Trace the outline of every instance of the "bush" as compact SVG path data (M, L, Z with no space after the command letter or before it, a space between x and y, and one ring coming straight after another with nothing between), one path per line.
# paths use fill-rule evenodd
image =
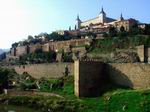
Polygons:
M50 79L48 80L44 78L41 78L39 81L40 90L43 91L51 91L59 89L62 89L64 84L63 79L64 78L56 79Z
M35 78L34 78L26 72L24 72L20 77L19 84L19 88L22 90L26 90L37 89L35 82L36 82Z
M21 56L20 57L19 59L21 64L26 64L27 62L34 63L41 63L48 62L52 62L56 61L56 56L57 56L56 52L52 51L48 52L42 52L39 48L38 51L37 49L35 53L32 53Z
M136 35L138 36L124 37L119 37L107 38L96 40L94 42L92 46L90 47L93 47L89 49L89 53L91 50L91 52L96 53L103 53L112 52L116 50L118 47L118 49L122 49L135 48L136 46L143 45L150 45L150 36Z
M3 89L5 88L6 89L11 87L12 85L11 86L12 82L13 81L17 80L18 75L19 76L15 71L14 69L0 68L0 88Z
M36 85L34 84L36 83L22 83L24 82L20 83L20 89L24 91L27 90L37 89Z
M72 56L73 58L73 56L71 52L65 53L63 51L62 56L63 62L73 62Z

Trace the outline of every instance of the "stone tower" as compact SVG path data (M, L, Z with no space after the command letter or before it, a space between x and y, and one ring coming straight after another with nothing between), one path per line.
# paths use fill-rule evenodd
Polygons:
M78 31L81 27L81 21L79 17L79 15L77 15L76 24L76 28Z
M106 14L103 9L103 6L99 15L99 17L100 23L105 23L106 21Z
M119 19L119 21L125 20L124 19L122 15L122 12Z

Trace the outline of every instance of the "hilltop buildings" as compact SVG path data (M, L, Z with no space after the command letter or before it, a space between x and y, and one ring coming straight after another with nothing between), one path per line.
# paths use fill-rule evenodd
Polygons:
M129 31L132 27L137 21L134 19L124 19L121 13L120 17L117 19L116 19L108 17L107 16L103 8L102 7L101 11L98 16L92 19L91 19L84 21L80 20L79 15L77 17L76 21L75 30L81 31L82 32L87 31L91 31L97 33L103 32L107 32L109 28L109 27L113 26L117 28L119 31L122 26L123 26L126 31Z
M74 30L71 30L71 27L69 27L69 30L63 30L55 31L55 33L60 34L58 35L65 36L63 35L70 37L71 40L65 41L60 41L42 40L44 41L43 44L31 44L24 46L19 46L11 48L10 54L13 56L20 56L24 54L34 53L37 49L41 49L45 52L56 51L64 50L65 51L70 51L70 46L76 46L87 45L90 43L90 39L94 36L93 35L97 35L95 37L97 38L101 37L103 38L103 36L101 36L101 34L109 32L110 27L114 27L119 31L121 27L124 27L125 30L128 31L137 23L138 23L139 27L143 29L144 29L145 25L143 24L139 24L137 21L137 20L131 18L129 19L124 19L122 13L118 19L116 19L108 17L107 16L103 8L102 8L98 16L92 19L86 20L87 21L82 21L79 17L79 15L77 16L75 28ZM72 37L80 37L77 39ZM92 33L92 35L89 35L87 34ZM43 38L45 37L41 37L39 38ZM89 39L87 39L88 37ZM82 39L79 39L80 38Z

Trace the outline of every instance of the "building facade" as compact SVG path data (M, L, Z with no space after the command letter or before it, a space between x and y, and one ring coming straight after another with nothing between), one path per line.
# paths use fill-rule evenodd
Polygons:
M121 13L120 17L117 19L116 19L108 17L107 16L103 8L103 6L98 16L92 19L91 19L85 21L81 21L81 19L80 19L78 14L76 21L75 30L86 31L84 30L91 29L89 30L93 29L95 32L95 30L99 32L103 32L102 31L107 29L112 26L116 27L119 31L122 26L123 26L126 31L129 31L133 25L137 22L135 19L124 19Z

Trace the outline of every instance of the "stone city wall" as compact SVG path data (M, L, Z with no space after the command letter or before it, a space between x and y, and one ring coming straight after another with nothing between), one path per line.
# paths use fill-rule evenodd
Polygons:
M48 64L39 64L29 65L15 66L11 67L14 68L18 74L23 74L25 72L29 73L29 74L35 78L39 79L39 78L43 77L48 78L55 78L62 77L64 75L65 67L66 66L68 66L70 74L69 72L69 75L73 75L73 64L71 63L52 63Z
M148 63L150 63L150 47L148 47Z
M108 75L104 74L105 70L105 66L104 66L105 64L101 62L94 62L78 61L79 60L75 61L74 66L74 80L75 78L74 82L75 88L74 86L75 95L81 97L87 97L94 96L98 96L101 91L101 90L105 84L107 77L107 76Z
M65 45L66 46L76 46L85 45L89 45L89 44L91 40L92 39L75 39L75 40L61 41L53 42L49 42L50 49L53 50L58 50L58 51L63 49Z
M145 62L148 63L146 62L150 63L150 47L148 46L140 45L142 46L137 46L137 53L141 62Z
M50 50L49 44L48 43L43 45L42 46L42 51L47 52L51 51Z
M123 86L132 88L136 89L141 88L143 89L150 88L150 66L149 64L133 63L134 64L130 63L125 63L123 64L110 64L107 70L109 73L110 79L117 84Z
M61 41L51 42L44 44L45 45L39 44L31 45L27 47L28 46L20 46L16 48L12 48L11 51L10 50L12 56L14 56L15 53L17 55L15 56L20 56L24 54L30 53L34 53L37 49L41 49L46 52L48 52L52 50L56 51L57 49L58 51L63 49L68 46L69 48L70 44L72 46L77 46L90 44L91 39L74 39L76 40Z
M142 46L137 46L137 53L139 57L140 61L140 62L144 62L144 56L145 58L144 53L144 45L140 45Z
M29 53L33 53L38 49L42 49L42 45L40 44L36 44L34 45L30 45L29 48Z
M16 56L20 56L26 54L27 54L27 46L20 46L16 48Z
M125 63L121 64L119 63L109 64L105 64L101 62L89 61L86 62L82 61L75 61L74 66L74 70L75 82L74 80L75 88L75 95L83 97L90 96L92 96L91 97L101 93L102 92L104 92L107 87L107 84L115 84L123 87L127 87L135 89L145 89L150 88L150 64L138 63Z
M10 55L12 56L16 56L16 48L11 48L10 51Z

